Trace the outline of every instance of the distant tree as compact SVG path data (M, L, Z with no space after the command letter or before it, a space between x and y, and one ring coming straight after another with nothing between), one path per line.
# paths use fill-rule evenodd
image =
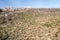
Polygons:
M3 12L2 8L1 10L0 8L0 12Z

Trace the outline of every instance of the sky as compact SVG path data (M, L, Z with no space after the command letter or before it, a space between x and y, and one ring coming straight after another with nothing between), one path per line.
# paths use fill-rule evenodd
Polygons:
M25 7L29 6L33 8L60 8L60 0L0 0L0 8L8 7L12 7L17 8Z

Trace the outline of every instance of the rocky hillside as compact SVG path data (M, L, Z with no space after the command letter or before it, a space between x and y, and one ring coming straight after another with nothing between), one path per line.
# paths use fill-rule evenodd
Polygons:
M60 9L56 8L15 8L17 9L9 8L3 8L5 9L0 9L0 40L60 40Z

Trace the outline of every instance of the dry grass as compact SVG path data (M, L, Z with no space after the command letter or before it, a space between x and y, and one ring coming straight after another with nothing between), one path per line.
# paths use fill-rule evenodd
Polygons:
M6 21L3 21L3 19L0 19L0 20L4 22L2 23L0 23L0 40L55 40L59 39L60 40L59 36L60 38L60 13L48 13L47 11L47 14L42 13L38 13L26 11L24 12L15 13L15 15L13 12L13 16L11 13L11 16L4 17L3 15L4 19L5 18Z

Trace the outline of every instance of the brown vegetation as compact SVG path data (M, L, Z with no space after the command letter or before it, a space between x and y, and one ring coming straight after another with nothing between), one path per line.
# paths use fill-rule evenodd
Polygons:
M25 9L18 8L20 9L12 9L14 10L10 9L1 9L5 11L1 11L0 14L0 40L60 40L60 9L56 8L29 8L28 11L25 7ZM8 11L7 12L7 10L8 10Z

